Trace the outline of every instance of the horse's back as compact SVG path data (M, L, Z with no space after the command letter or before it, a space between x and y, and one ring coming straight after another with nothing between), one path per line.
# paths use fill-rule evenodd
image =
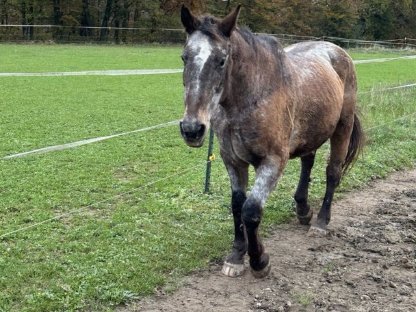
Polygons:
M324 41L311 41L309 42L303 42L292 45L285 48L286 56L295 63L305 68L312 63L321 63L325 65L325 63L331 66L335 71L344 84L351 83L353 84L353 89L356 88L356 75L352 59L345 50L334 44Z

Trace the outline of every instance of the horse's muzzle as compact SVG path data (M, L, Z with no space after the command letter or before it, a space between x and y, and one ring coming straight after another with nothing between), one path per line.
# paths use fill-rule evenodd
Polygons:
M206 126L196 121L190 121L184 120L180 122L180 128L181 134L185 141L188 146L193 147L201 147L203 144L205 136L206 128Z

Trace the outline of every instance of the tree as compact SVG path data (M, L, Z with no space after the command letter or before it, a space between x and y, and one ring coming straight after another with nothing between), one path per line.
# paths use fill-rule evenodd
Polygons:
M393 17L390 5L390 0L368 0L363 3L361 7L360 18L360 27L361 31L360 36L369 39L379 40L388 38L392 32L393 24Z
M8 24L9 9L7 4L7 0L1 0L0 5L1 3L0 20L0 24Z
M62 26L62 20L63 12L61 11L61 7L60 0L53 0L53 19L54 25L58 26ZM62 37L63 31L62 33L62 28L55 28L54 31L54 38L60 40Z
M23 38L30 40L33 40L33 33L34 15L34 5L33 0L21 0L20 2L21 24L25 26L22 27Z
M92 18L90 13L89 0L82 0L82 12L80 18L80 25L81 27L79 32L81 36L87 36L87 37L91 36L92 32L91 33L91 28L88 28L93 26Z
M354 25L356 25L358 21L358 8L349 1L343 0L339 1L335 0L325 0L317 2L320 8L319 13L316 17L316 26L315 32L320 36L326 36L346 38L355 37L357 31Z
M81 39L122 42L183 40L184 36L181 32L163 32L162 28L182 28L180 20L180 9L183 3L197 14L209 13L218 16L224 16L239 3L243 6L238 24L247 26L255 32L283 33L297 35L344 37L382 40L409 37L416 38L416 0L312 0L308 1L298 0L150 0L0 0L0 23L26 25L21 28L21 37L28 40L42 40L53 39L57 41L65 40ZM16 38L17 33L8 28L0 28L0 38ZM40 28L34 28L33 24L57 24L53 32ZM126 31L127 26L151 30ZM102 30L93 30L91 26L102 26ZM115 28L110 37L109 27ZM8 30L9 36L3 36Z
M106 4L103 17L102 19L101 26L102 27L100 33L100 41L107 41L108 37L108 31L109 21L112 13L113 5L113 0L106 0Z

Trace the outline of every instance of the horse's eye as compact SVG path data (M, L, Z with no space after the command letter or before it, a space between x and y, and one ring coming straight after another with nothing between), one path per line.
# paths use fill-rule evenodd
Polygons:
M184 64L185 64L187 60L187 56L183 55L181 55L181 58Z
M224 67L226 61L226 57L225 57L221 59L220 62L220 67Z

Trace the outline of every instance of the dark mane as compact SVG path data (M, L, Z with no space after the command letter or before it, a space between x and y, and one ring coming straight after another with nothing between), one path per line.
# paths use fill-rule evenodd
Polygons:
M255 49L256 49L257 45L262 45L262 46L266 45L268 46L273 50L279 52L283 51L283 47L278 39L270 35L258 34L253 33L248 27L240 27L242 28L237 28L237 31L246 42Z
M237 27L236 31L252 50L254 55L263 54L265 53L274 56L278 69L277 74L280 79L273 81L277 84L281 83L284 85L290 84L290 78L289 71L287 68L286 55L282 45L278 39L270 35L258 34L253 33L250 29L246 27L238 28Z

